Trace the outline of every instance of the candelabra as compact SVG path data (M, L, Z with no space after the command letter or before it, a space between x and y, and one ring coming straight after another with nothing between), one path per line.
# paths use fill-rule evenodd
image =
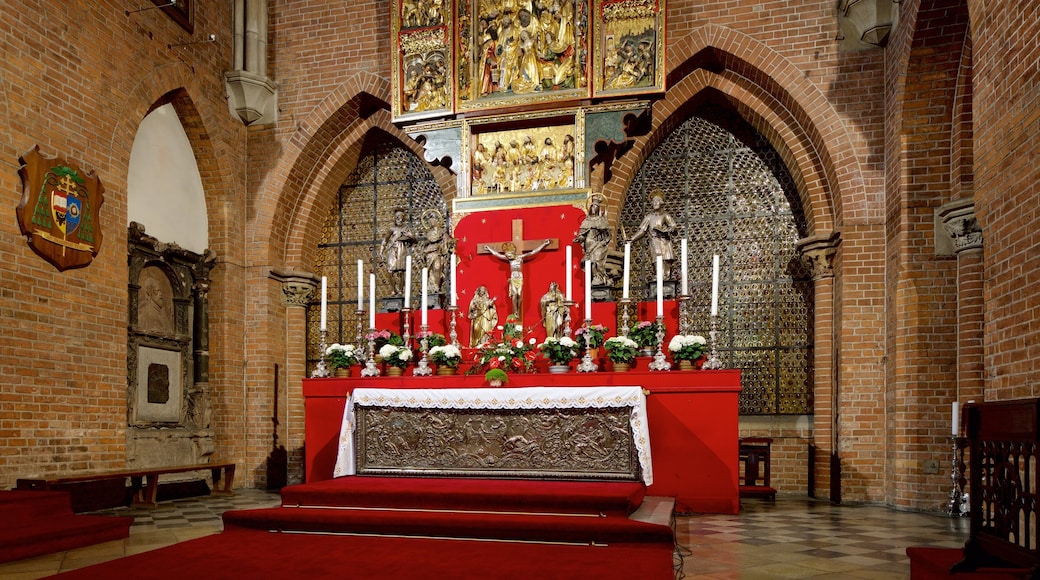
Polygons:
M654 356L654 360L649 363L648 368L652 371L669 371L672 365L667 361L663 351L664 329L664 323L663 316L656 316L657 330L657 351Z
M451 344L457 348L461 348L458 339L456 318L458 310L458 305L448 305L449 317L449 339Z
M630 329L630 324L631 314L634 310L634 300L630 298L622 298L618 304L619 311L621 316L621 321L619 325L619 332L621 336L627 337Z
M429 333L428 326L424 324L421 327L420 334L422 337L420 340L420 351L422 356L413 372L413 376L430 376L432 373L432 369L428 366L427 356Z
M330 372L326 366L325 360L327 331L323 329L320 332L320 340L319 344L320 358L316 368L312 371L311 376L313 378L326 378L330 376Z
M366 312L362 307L355 311L357 322L356 347L358 352L364 352L365 348L363 322L366 318L365 316Z
M572 333L571 324L571 310L576 304L574 301L568 300L564 302L565 309L564 314L562 336L570 337Z
M713 315L711 318L711 329L709 333L711 342L709 359L703 364L702 369L711 370L716 370L724 368L722 361L717 356L716 348L717 340L717 316Z
M380 375L380 371L375 362L375 328L370 328L367 346L367 359L365 363L365 367L361 371L361 377L375 377Z
M678 326L678 333L681 335L687 335L692 333L693 319L693 306L690 294L683 294L678 296L678 307L679 311Z
M410 344L410 317L413 309L409 307L402 307L401 311L402 321L402 335L403 341L406 346Z
M946 503L945 511L951 517L964 517L970 514L969 494L963 490L963 463L961 459L960 446L960 438L956 436L951 436L952 446L952 466L951 477L953 484L949 499Z
M577 372L594 372L598 371L598 364L592 361L591 348L589 345L589 341L591 333L591 329L592 319L586 318L583 327L585 330L586 344L585 353L577 367Z

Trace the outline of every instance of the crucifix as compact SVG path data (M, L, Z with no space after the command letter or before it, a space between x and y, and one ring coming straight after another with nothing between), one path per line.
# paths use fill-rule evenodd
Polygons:
M523 221L515 218L512 222L511 240L506 242L478 244L477 254L489 254L507 262L510 267L509 294L512 305L512 313L522 325L523 320L522 313L522 304L523 282L522 265L524 260L544 250L556 250L559 246L558 238L549 238L541 240L523 240Z

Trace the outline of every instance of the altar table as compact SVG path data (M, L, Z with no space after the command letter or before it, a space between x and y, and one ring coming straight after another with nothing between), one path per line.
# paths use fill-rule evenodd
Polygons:
M618 439L629 451L634 446L643 482L648 486L653 483L651 449L646 418L646 398L641 388L636 386L621 387L534 387L503 389L497 388L396 389L364 388L354 389L345 406L340 432L338 456L333 476L355 475L357 469L355 453L360 435L356 433L358 407L386 407L416 409L441 409L518 410L552 409L629 408L628 419L631 434ZM577 420L586 423L591 418L583 416ZM569 432L569 438L574 439L578 433ZM544 425L539 425L540 430L544 431ZM634 470L635 463L629 463ZM576 470L570 473L580 475Z
M552 375L542 373L510 375L509 385L496 390L506 393L518 387L550 386L554 387L637 386L649 393L646 398L647 425L653 462L653 483L648 487L647 494L676 498L677 510L704 513L739 513L738 463L739 449L738 406L740 370L709 370L665 372L635 371L621 373L605 372ZM306 416L305 473L307 482L332 479L338 453L340 430L348 397L357 388L404 389L473 389L485 386L482 374L469 376L397 377L303 379Z

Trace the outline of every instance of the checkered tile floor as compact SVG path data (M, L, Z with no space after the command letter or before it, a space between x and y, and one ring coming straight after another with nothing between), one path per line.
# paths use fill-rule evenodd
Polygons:
M832 506L828 502L781 496L776 501L744 500L740 515L679 514L675 520L682 578L689 579L864 578L909 578L909 565L904 548L913 545L960 547L967 537L968 519L952 519L935 515L897 511L875 506ZM226 510L271 507L279 504L279 495L258 490L239 489L234 497L203 497L164 502L155 510L120 508L99 513L134 516L135 520L128 539L0 565L0 580L30 580L216 533L222 529L221 514Z

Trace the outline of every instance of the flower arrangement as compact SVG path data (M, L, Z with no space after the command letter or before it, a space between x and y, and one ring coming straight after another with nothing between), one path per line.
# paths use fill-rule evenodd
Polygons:
M565 336L561 338L549 337L542 343L537 346L554 365L565 365L570 363L570 361L576 357L578 343L569 337Z
M631 363L634 359L637 353L639 346L635 341L630 338L622 336L615 336L605 340L604 347L607 352L608 357L612 363Z
M358 363L357 353L354 345L349 344L345 345L334 343L326 348L325 355L331 369L348 368Z
M500 368L492 368L485 373L485 380L492 386L500 386L508 382L508 374Z
M373 331L366 333L365 340L374 342L374 352L381 353L382 348L386 345L404 346L403 338L395 332L384 329L383 330Z
M668 345L668 349L672 354L672 358L677 361L681 360L694 361L701 356L707 343L706 339L702 336L698 335L674 335Z
M640 348L657 347L657 334L660 327L659 323L655 321L639 321L629 333L629 337L635 341Z
M379 349L379 354L388 365L404 369L409 363L414 355L408 347L388 343Z
M579 348L597 348L603 345L605 333L610 330L605 326L600 324L590 324L587 328L583 326L575 331L575 335Z
M490 333L485 344L478 348L474 356L473 365L468 372L473 373L499 368L511 372L533 372L537 355L534 351L536 340L532 337L525 342L521 337L522 328L518 324L509 322L512 315L505 325Z
M453 368L457 367L461 360L461 352L458 347L448 344L433 346L428 353L431 360L436 364L440 366L445 366Z

